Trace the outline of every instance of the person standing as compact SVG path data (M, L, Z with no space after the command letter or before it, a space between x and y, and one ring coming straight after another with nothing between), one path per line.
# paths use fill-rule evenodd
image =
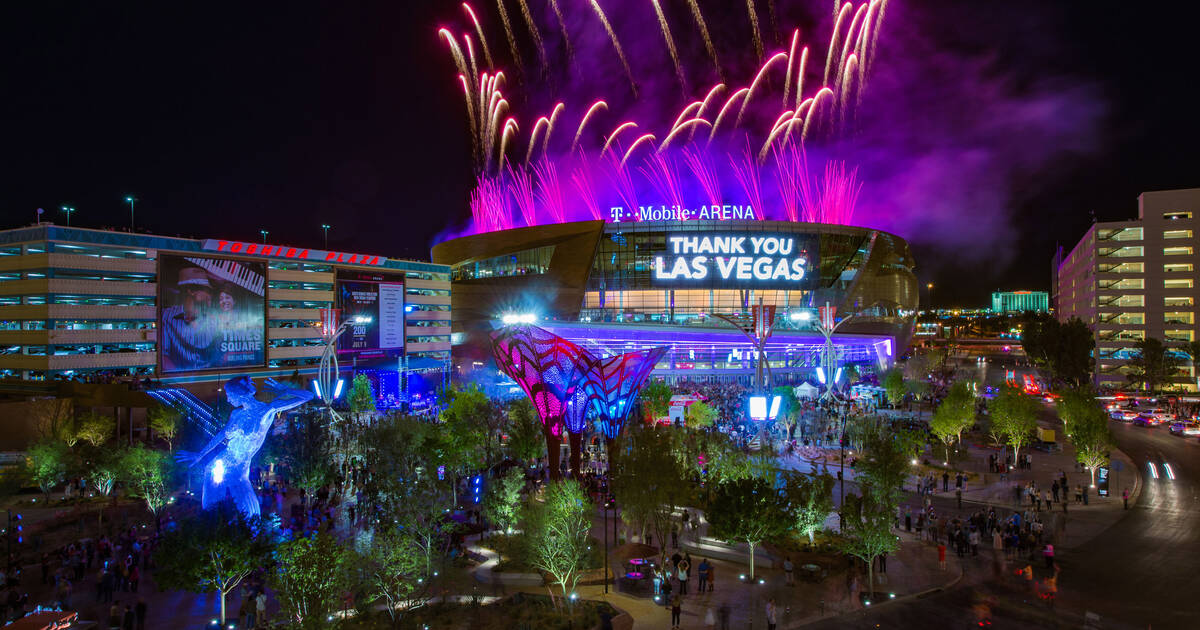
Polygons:
M255 599L256 607L256 623L265 625L267 621L267 597L265 591L260 591Z
M1089 486L1083 484L1082 489L1083 505L1088 505L1089 493Z
M946 568L946 547L944 543L939 542L937 546L938 560L939 564L939 568L944 571Z
M709 564L708 575L708 592L711 593L713 592L715 583L715 564Z
M1054 480L1052 483L1051 489L1053 497L1053 502L1057 503L1059 499L1058 494L1059 496L1059 485L1057 480Z
M765 612L766 616L767 630L776 630L777 622L777 609L774 598L770 598L767 603Z
M676 594L671 601L671 624L672 630L678 630L680 626L680 622L682 601L680 595Z
M789 555L783 563L783 567L785 575L785 583L790 586L794 585L794 566Z
M679 595L686 595L688 590L688 584L690 564L686 558L679 565L677 571L680 588L679 589Z
M122 625L122 630L135 630L135 614L132 608L132 606L127 604L124 610Z
M1123 509L1127 510L1128 508L1129 492L1128 488L1125 488L1122 493L1123 505Z
M703 558L698 568L699 578L699 585L698 592L702 594L706 592L707 584L709 577L710 566L706 558Z
M139 597L138 601L135 607L136 626L137 630L145 630L145 622L147 611L147 605L144 599ZM247 628L253 628L253 625L248 625Z
M948 472L943 472L942 478L943 482L943 492L948 492L949 482L949 476Z

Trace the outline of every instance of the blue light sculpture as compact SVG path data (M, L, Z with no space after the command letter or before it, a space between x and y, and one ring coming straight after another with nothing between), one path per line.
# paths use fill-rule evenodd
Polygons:
M587 377L588 398L600 429L610 443L622 430L645 380L670 348L664 346L605 357L594 361Z
M234 408L224 428L198 453L180 451L175 457L182 462L190 462L191 467L202 467L204 474L202 493L202 506L206 509L226 498L232 498L239 511L248 516L260 515L260 504L248 477L251 461L261 448L277 414L297 407L314 399L315 395L307 390L288 387L268 378L264 382L265 389L274 395L270 402L264 403L255 398L255 386L249 377L244 376L229 381L224 387L227 399Z

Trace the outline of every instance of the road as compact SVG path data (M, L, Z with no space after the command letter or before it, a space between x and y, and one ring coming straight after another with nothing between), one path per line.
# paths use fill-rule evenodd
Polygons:
M815 624L819 628L979 627L979 621L986 618L993 628L1045 628L1080 627L1085 611L1099 614L1101 628L1195 628L1200 617L1200 598L1188 593L1197 571L1196 559L1200 557L1200 439L1172 436L1165 427L1146 428L1113 421L1111 426L1118 445L1138 466L1143 485L1140 495L1128 514L1080 547L1058 553L1058 563L1062 567L1058 611L1049 611L1043 603L1025 595L1010 579L998 584L976 573L981 567L968 568L973 575L948 592L932 594L925 598L881 606L852 617ZM1116 489L1133 483L1133 471L1123 469L1113 481ZM1146 464L1154 462L1159 478L1153 479ZM1175 478L1170 479L1163 464L1170 464Z
M1087 601L1079 603L1105 617L1120 620L1135 626L1161 628L1194 628L1200 615L1200 598L1188 594L1185 585L1194 582L1200 547L1200 440L1171 435L1165 427L1147 428L1113 421L1111 426L1119 447L1139 466L1143 485L1141 494L1129 514L1095 538L1076 549L1061 554L1063 603L1073 602L1076 593ZM1156 465L1159 478L1154 480L1147 465L1150 461ZM1170 464L1176 478L1168 479L1163 463ZM1122 485L1127 483L1125 476L1131 471L1122 471Z

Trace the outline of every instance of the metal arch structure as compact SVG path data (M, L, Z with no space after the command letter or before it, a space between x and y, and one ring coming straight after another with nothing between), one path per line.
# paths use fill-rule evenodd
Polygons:
M820 308L820 320L813 328L824 336L824 343L820 353L820 362L825 381L826 391L821 395L820 400L836 400L839 392L838 381L842 364L838 349L833 342L833 335L838 328L856 315L850 314L838 322L835 318L837 308L827 304Z
M643 384L656 365L669 350L666 345L652 348L605 357L595 361L588 375L587 383L588 399L598 421L601 431L610 443L623 429Z
M572 461L574 472L578 474L578 450L581 432L584 428L587 408L585 381L596 359L579 345L533 325L515 325L503 327L490 334L493 355L499 368L519 385L528 397L541 421L546 440L551 476L555 478L559 477L559 448L565 433L572 434Z

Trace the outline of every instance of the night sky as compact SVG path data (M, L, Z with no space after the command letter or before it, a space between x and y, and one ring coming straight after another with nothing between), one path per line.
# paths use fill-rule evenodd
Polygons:
M31 223L39 206L61 224L60 205L75 206L72 224L90 227L129 225L125 194L137 195L137 226L162 234L256 240L264 228L272 242L321 247L320 223L331 223L329 248L426 260L436 234L469 217L466 202L472 176L466 124L452 65L435 27L457 14L457 2L385 2L314 4L6 3L0 11L3 146L7 156L0 193L5 228ZM938 228L929 222L900 235L913 242L922 282L934 281L937 306L983 306L992 289L1049 289L1049 262L1056 243L1072 246L1092 220L1134 218L1139 191L1200 186L1200 152L1193 24L1162 4L1123 3L968 2L893 0L886 25L894 49L913 53L899 65L915 65L934 50L944 71L929 73L965 98L941 98L937 108L891 117L888 124L915 127L949 117L973 115L990 92L968 81L955 86L943 60L969 61L991 85L1001 84L1010 99L1032 91L1054 104L1041 113L1071 129L1061 137L1035 125L1003 127L1007 145L992 158L1021 161L1014 147L1028 146L1039 158L1017 168L1000 168L988 203L955 202L952 211L968 218L981 207L1010 230L968 255L939 246Z

